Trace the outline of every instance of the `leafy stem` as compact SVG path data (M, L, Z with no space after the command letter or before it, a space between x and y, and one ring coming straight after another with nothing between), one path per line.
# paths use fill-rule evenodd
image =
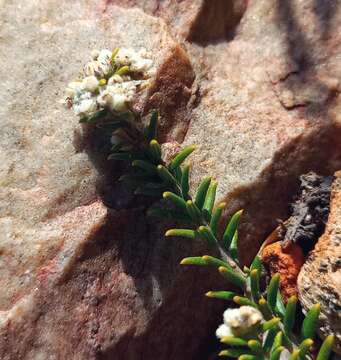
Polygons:
M256 256L251 265L242 269L238 256L238 226L242 214L242 210L236 212L231 218L221 235L219 226L226 203L216 203L217 182L210 177L203 177L193 197L190 194L190 185L189 181L190 167L186 162L187 158L195 150L195 146L186 146L167 163L162 158L162 149L157 140L157 128L158 114L154 110L147 125L140 128L131 112L115 117L114 120L98 122L98 117L95 121L96 126L104 126L112 132L113 146L109 159L120 161L127 161L130 165L121 180L128 184L135 194L164 200L153 205L148 214L180 221L186 227L169 229L166 233L166 237L179 237L193 240L198 239L203 240L218 257L208 255L184 258L180 264L213 267L238 290L234 291L211 291L206 294L208 297L231 301L240 306L255 309L257 316L261 316L262 321L247 328L245 324L240 325L243 330L231 328L233 334L220 337L223 344L231 347L222 351L219 355L254 360L265 359L278 360L285 349L290 352L289 360L312 358L310 350L314 342L320 310L319 304L314 305L307 314L301 327L300 335L294 333L296 318L297 298L293 295L284 306L279 288L280 282L279 274L273 275L268 285L262 288L261 283L263 268L260 256ZM334 338L330 336L325 339L317 358L321 360L328 359ZM87 122L92 123L94 119L87 119Z

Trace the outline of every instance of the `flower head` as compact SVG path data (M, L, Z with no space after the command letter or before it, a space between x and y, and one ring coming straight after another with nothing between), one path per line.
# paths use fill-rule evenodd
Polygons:
M263 320L263 317L259 310L253 307L249 306L241 306L240 308L232 309L228 309L223 313L224 324L219 326L216 332L216 337L220 338L232 335L240 337L250 333L256 329Z
M145 49L137 51L125 48L113 51L107 49L97 50L93 50L91 54L92 60L87 63L83 69L83 78L77 81L71 82L66 89L67 103L74 111L78 115L82 117L92 115L101 110L106 109L116 113L126 112L130 107L136 94L146 88L149 84L150 78L154 72L153 62Z

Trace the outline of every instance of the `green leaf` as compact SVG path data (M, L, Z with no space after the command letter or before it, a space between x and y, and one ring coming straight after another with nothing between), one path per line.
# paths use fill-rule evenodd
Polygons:
M251 355L251 352L247 350L243 349L230 349L226 350L222 350L219 354L219 356L227 356L235 358L239 358L242 355ZM244 360L248 360L250 359L246 359ZM254 360L253 358L252 360Z
M217 181L212 180L208 188L204 204L202 210L204 216L207 221L209 221L211 217L216 195L217 185L218 185Z
M276 300L275 312L280 316L283 318L284 318L285 314L285 308L284 303L282 299L282 296L279 290L278 289Z
M267 291L267 302L271 310L273 311L275 310L277 295L278 290L279 288L280 276L277 272L277 274L273 275L268 286Z
M272 352L277 348L283 344L283 333L282 331L278 331L274 339L274 342L273 343L271 352Z
M258 301L259 297L260 297L259 278L259 270L257 269L253 269L250 273L250 284L252 297L254 301Z
M259 309L262 313L264 317L264 318L268 320L272 318L272 313L270 308L267 302L264 298L260 298L258 302L259 306Z
M222 202L217 206L213 212L211 220L209 225L214 235L217 236L218 227L219 221L221 217L224 207L225 209L226 203Z
M109 155L108 158L108 160L126 161L131 161L132 159L132 155L130 153L124 152L123 153L119 152L118 153L114 153Z
M275 328L271 328L265 335L264 333L265 338L264 345L263 347L265 352L269 352L272 347L272 346L274 342L275 337L278 330Z
M235 303L241 306L251 306L257 308L257 305L252 301L246 297L242 297L237 295L237 296L234 297L233 300Z
M322 344L318 354L316 360L328 360L331 353L333 344L334 342L334 336L332 335L330 335L326 337Z
M188 258L184 258L180 263L182 265L192 265L207 266L206 262L201 258L203 257L186 257Z
M225 249L229 249L233 238L238 226L243 210L239 210L233 215L227 226L223 236L223 242Z
M165 166L161 165L158 165L157 168L158 173L161 179L167 184L175 188L177 188L177 181L174 177L168 170Z
M206 240L209 247L212 248L215 246L216 246L217 241L215 237L212 232L208 226L200 226L197 230L202 239Z
M169 229L165 234L166 237L173 236L183 237L187 238L192 239L194 240L196 237L196 233L194 230L188 229Z
M246 281L243 277L233 271L230 270L225 267L219 267L219 273L230 282L238 287L243 290L245 289Z
M294 350L293 351L289 357L288 360L295 360L299 359L300 355L300 350L298 349Z
M239 263L238 250L238 231L236 230L233 237L230 247L229 251L231 256L235 262Z
M316 332L321 307L320 304L314 304L308 312L303 322L301 330L301 336L302 340L307 339L307 338L314 339Z
M259 275L262 267L262 263L261 259L257 254L253 261L250 267L250 270L259 270Z
M79 121L81 123L85 123L89 124L94 123L100 119L104 117L108 114L108 111L105 109L98 111L93 114L89 116L82 117Z
M291 333L295 322L296 313L297 297L295 296L291 296L288 300L285 312L284 321L283 319L284 328L288 336Z
M151 174L153 175L157 173L157 169L155 165L149 163L149 162L142 160L135 160L132 162L132 166L135 167L139 168L145 171L149 174Z
M235 292L227 291L210 291L205 294L207 297L220 299L225 300L233 300L234 296L236 296L236 294ZM246 341L245 344L246 346Z
M312 346L314 342L312 339L304 339L299 346L300 353L300 357L301 359L305 359L305 355L307 354L309 350Z
M171 170L173 170L181 165L185 160L196 148L194 145L191 145L186 147L177 154L170 163L169 168Z
M119 75L122 76L128 73L130 70L129 66L126 65L119 68L119 69L115 71L115 75Z
M223 337L221 340L222 343L232 346L237 346L239 347L244 346L248 346L248 345L247 341L241 338L236 337L232 336L226 336L228 337Z
M281 319L279 317L275 317L267 321L262 324L262 328L263 332L267 331L277 326L279 323Z
M257 340L252 339L248 341L248 346L252 352L256 355L261 356L263 355L263 351L261 343Z
M185 165L183 168L181 178L181 189L182 195L184 199L188 199L189 197L189 175L190 167L189 165Z
M171 192L168 191L163 193L163 198L171 201L174 205L185 213L187 214L187 208L186 203L182 198L175 194Z
M151 208L147 211L147 215L150 217L154 217L179 221L188 222L190 221L189 217L185 214L173 209L163 208L155 206Z
M161 197L162 193L163 193L163 189L152 188L147 186L138 186L134 192L135 195L141 195L153 197Z
M199 186L197 190L196 196L195 199L195 204L198 208L201 211L204 204L207 192L211 182L211 177L204 177Z
M282 352L285 348L282 346L277 347L274 351L272 351L270 356L270 360L279 360L280 358L280 356Z
M158 112L155 110L153 110L151 114L149 125L146 127L145 131L145 135L147 140L150 141L154 139L157 139L157 130L158 116Z
M227 268L232 270L231 266L227 263L217 258L211 256L205 255L201 257L207 264L208 265L214 266L218 267L223 266Z
M160 162L161 160L161 148L157 140L154 139L150 141L149 145L152 156L155 161Z
M196 223L202 222L201 221L201 215L200 211L197 207L192 201L193 200L187 200L186 204L187 208L187 211L191 219Z
M249 354L245 354L241 355L238 359L239 360L262 360L263 358L264 357L260 356Z

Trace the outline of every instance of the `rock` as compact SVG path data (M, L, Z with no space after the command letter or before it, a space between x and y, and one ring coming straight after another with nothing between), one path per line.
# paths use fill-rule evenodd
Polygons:
M304 262L304 255L300 247L296 244L292 244L283 249L280 242L276 242L265 247L262 252L262 261L264 265L269 271L271 276L277 273L280 273L280 290L285 304L289 298L294 295L297 295L297 277Z
M199 149L192 157L193 166L192 185L196 186L204 174L214 175L219 182L218 198L228 202L225 218L240 207L245 209L240 231L241 259L246 262L252 258L263 240L276 226L276 218L287 218L289 201L297 189L299 176L309 170L330 174L341 165L340 74L341 10L335 3L309 0L285 2L272 0L252 2L228 1L124 1L115 3L129 8L122 9L109 1L94 4L84 0L34 2L22 4L3 0L0 8L2 21L0 40L2 64L1 110L0 193L0 284L3 290L0 296L1 323L0 357L6 360L67 358L72 359L181 359L206 358L206 343L219 321L223 304L206 300L202 295L205 291L224 287L211 272L179 269L180 257L208 251L175 241L165 241L162 236L164 229L145 217L145 208L126 198L126 194L111 184L120 171L106 162L96 149L104 144L93 133L83 133L73 115L58 104L65 86L75 76L93 48L122 46L145 47L153 52L158 70L154 84L150 90L150 102L139 104L144 112L155 106L160 108L162 117L161 130L162 140L172 144L197 144ZM101 201L117 209L107 212Z
M153 0L149 1L139 0L111 0L107 3L128 7L136 6L143 9L147 13L157 16L162 17L169 26L174 35L180 38L193 42L205 44L210 41L216 41L225 39L233 36L235 29L241 18L246 8L246 1L242 0L185 0L179 1L169 0L163 1Z
M332 186L332 190L330 212L326 228L324 233L320 238L302 268L298 278L298 282L299 298L305 310L309 310L314 303L321 303L320 328L320 335L324 337L332 333L335 335L335 351L341 355L341 324L340 320L341 298L341 172L337 172L335 181Z

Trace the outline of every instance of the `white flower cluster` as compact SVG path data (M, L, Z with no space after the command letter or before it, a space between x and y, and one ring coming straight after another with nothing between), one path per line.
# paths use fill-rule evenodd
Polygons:
M258 310L253 307L249 306L241 306L240 308L232 309L227 309L223 315L224 323L217 328L216 332L216 336L221 339L228 336L235 336L240 337L245 335L251 332L256 329L259 324L263 321L263 316Z
M98 51L94 50L91 55L93 59L84 66L82 79L70 83L66 89L67 103L74 111L78 115L82 117L92 115L103 109L107 109L119 113L127 111L135 95L140 91L148 86L151 77L155 71L150 55L144 48L139 51L123 48L121 49L112 51L105 49Z

